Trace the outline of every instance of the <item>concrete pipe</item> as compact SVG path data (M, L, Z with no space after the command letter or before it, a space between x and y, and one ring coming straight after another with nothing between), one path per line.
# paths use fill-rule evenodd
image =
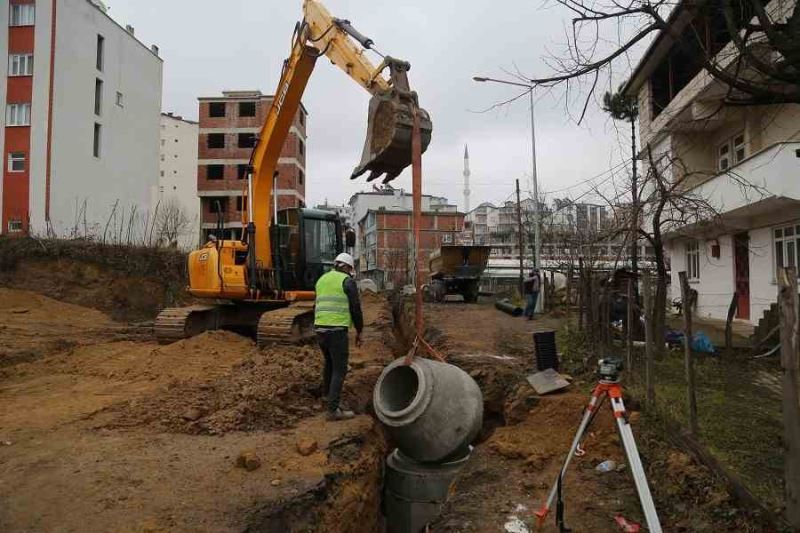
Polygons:
M405 366L405 359L398 359L384 369L373 392L373 402L376 414L395 443L405 456L416 461L428 463L440 462L459 453L463 453L477 436L482 427L483 399L481 391L476 382L465 372L456 366L423 358L415 358L410 366Z
M406 457L397 449L387 457L384 481L384 505L388 533L419 533L427 524L436 519L448 497L453 480L466 463L471 454L471 446L462 456L450 461L438 464L430 464L420 463Z
M496 309L500 310L512 316L517 317L521 316L523 313L523 309L520 307L515 305L508 300L506 299L495 302Z

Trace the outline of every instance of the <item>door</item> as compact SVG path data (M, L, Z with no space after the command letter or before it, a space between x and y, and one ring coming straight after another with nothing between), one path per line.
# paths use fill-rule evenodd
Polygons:
M749 274L749 233L741 233L734 236L734 273L735 289L738 296L736 317L741 319L750 320L750 297Z

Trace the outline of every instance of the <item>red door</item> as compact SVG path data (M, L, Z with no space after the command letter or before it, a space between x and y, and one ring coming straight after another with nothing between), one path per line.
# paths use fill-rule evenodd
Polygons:
M750 316L750 298L749 275L749 237L748 233L741 233L734 236L734 265L735 287L738 297L736 317L742 319L749 320Z

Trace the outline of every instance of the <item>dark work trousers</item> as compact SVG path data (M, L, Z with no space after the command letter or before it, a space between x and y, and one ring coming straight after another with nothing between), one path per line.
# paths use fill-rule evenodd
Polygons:
M349 347L348 328L317 328L316 332L319 345L324 356L323 385L323 391L328 397L328 411L333 412L340 407L340 397L348 367Z

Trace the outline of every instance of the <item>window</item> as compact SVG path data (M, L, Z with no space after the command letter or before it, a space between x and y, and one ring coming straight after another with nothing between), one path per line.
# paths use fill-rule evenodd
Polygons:
M95 87L94 110L95 115L101 115L102 107L103 81L99 79L96 79Z
M686 243L686 270L688 279L694 280L698 280L700 276L700 263L699 244L697 240L691 240Z
M124 107L124 94L118 91L116 93L116 105L120 107Z
M304 143L300 138L298 141L298 149L301 156L304 156L305 154L305 147Z
M301 108L301 110L298 112L299 118L299 122L301 126L304 126L305 124L305 115Z
M249 165L245 164L241 164L237 165L237 179L245 179L247 176L248 169Z
M240 102L238 107L239 109L239 117L256 117L256 102Z
M798 255L800 255L800 225L793 225L780 228L774 229L775 264L776 268L787 267L798 267Z
M9 76L29 76L33 75L33 54L13 54L9 56Z
M730 146L727 142L718 148L718 170L723 171L727 170L730 166Z
M24 152L10 152L8 158L8 172L25 172L25 162L26 158Z
M298 171L298 181L299 185L303 185L304 183L304 172L302 171Z
M94 126L93 151L93 156L99 158L101 155L101 141L102 127L100 123L95 123Z
M103 36L98 34L96 42L96 69L99 71L103 71L104 65L104 42L105 40Z
M718 171L724 171L746 159L745 138L744 133L739 133L718 147Z
M210 180L222 180L224 177L224 165L207 165L206 169L207 169L206 177Z
M161 171L160 172L160 176L163 177L164 177L165 173L163 170Z
M236 196L236 209L239 213L240 212L244 211L244 197L240 196Z
M252 133L238 133L238 148L253 148L256 144L256 134Z
M226 116L226 104L223 102L213 102L209 104L209 117L214 118L220 118Z
M332 263L337 254L337 244L338 240L335 222L330 220L310 219L305 219L305 247L308 263Z
M31 2L30 4L19 4L11 5L10 18L9 26L30 26L35 24L35 6Z
M16 104L8 104L6 116L6 126L29 126L30 124L31 107L29 103L20 103Z
M8 232L11 233L18 233L23 231L23 227L22 222L21 220L15 220L13 219L8 221Z
M733 154L735 163L739 163L745 159L745 145L744 134L742 133L733 138L732 144L733 148Z
M161 146L165 146L166 139L165 141L165 139L161 139ZM163 154L161 155L163 156ZM162 158L163 161L163 157Z
M220 149L225 147L225 135L217 133L215 134L207 134L207 147L210 149Z

